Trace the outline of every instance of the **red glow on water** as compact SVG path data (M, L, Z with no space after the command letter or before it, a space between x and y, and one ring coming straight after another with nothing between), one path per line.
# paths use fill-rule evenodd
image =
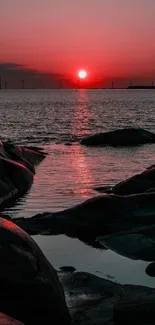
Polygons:
M74 170L75 175L76 173L74 188L74 194L78 195L84 198L88 198L90 194L93 180L92 179L92 175L88 160L88 157L86 156L84 148L78 145L75 145L72 149L71 153L72 167ZM87 93L84 91L82 91L78 93L77 102L78 102L76 107L75 108L74 113L74 117L72 123L72 130L73 134L77 134L80 137L84 136L86 128L89 123L89 119L91 119L91 113L87 107L88 98L87 97Z

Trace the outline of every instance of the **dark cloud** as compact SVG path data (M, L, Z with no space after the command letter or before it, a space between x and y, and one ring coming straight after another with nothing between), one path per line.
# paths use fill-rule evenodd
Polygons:
M23 65L18 64L10 62L3 62L5 63L0 63L0 73L2 88L4 87L6 82L7 82L8 89L9 88L21 88L21 83L23 79L24 81L24 87L27 88L58 88L60 85L60 79L62 83L64 78L63 75L55 73L44 73L33 69L29 69L29 68Z

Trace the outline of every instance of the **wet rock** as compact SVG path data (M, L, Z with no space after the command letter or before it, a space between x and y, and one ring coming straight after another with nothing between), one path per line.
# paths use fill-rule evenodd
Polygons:
M94 190L98 192L105 193L109 194L107 193L113 193L114 185L113 187L111 186L101 186L97 187L94 187Z
M2 313L0 313L0 325L24 325L24 324L6 315Z
M118 195L123 195L121 196L139 193L148 192L155 192L155 168L154 166L150 166L150 168L148 168L141 173L139 174L137 174L123 181L112 187L113 186L106 187L98 187L94 188L95 190L100 192L103 193L112 193Z
M72 325L84 325L82 324L90 325L105 325L109 324L114 325L126 324L130 325L137 324L154 324L155 320L155 313L154 309L155 297L155 290L147 287L132 285L121 285L85 272L76 272L72 273L65 273L59 274L60 279L64 287L72 319Z
M155 292L153 293L148 293L137 297L136 293L135 291L135 295L129 299L126 297L115 304L113 312L113 319L115 324L122 325L127 324L125 325L130 325L134 324L139 325L144 324L148 325L151 324L153 325L155 321L155 307L154 309L155 301Z
M1 151L3 151L7 157L13 160L20 162L27 167L32 168L41 162L47 155L48 154L44 152L44 150L39 147L29 146L30 147L26 146L15 145L11 142L1 142ZM28 166L25 165L28 164Z
M155 277L155 262L151 263L147 266L147 267L145 271L147 272L145 273L151 277Z
M142 227L131 231L131 230L124 232L117 233L110 236L102 236L97 238L97 242L98 241L103 244L103 246L112 250L121 255L129 258L135 260L154 261L155 257L155 242L154 238L155 232L155 226L150 226L148 227ZM153 236L152 232L153 230L154 234Z
M84 243L98 249L111 249L119 254L135 260L154 261L155 259L155 193L145 193L128 196L102 195L87 200L82 203L68 209L54 213L47 213L39 214L30 218L20 218L12 220L23 229L32 235L42 234L47 235L64 234L72 238L77 238Z
M35 171L35 166L45 158L46 154L39 149L33 147L33 149L25 146L19 146L9 142L0 142L0 209L4 208L9 204L13 202L24 194L28 191L32 184Z
M144 193L142 194L138 194L122 197L124 196L112 195L104 195L96 196L81 203L73 207L54 213L47 212L42 214L38 214L30 218L19 218L14 220L14 222L27 232L32 235L42 234L47 235L65 234L71 237L79 238L84 241L84 236L86 239L91 238L91 243L98 236L114 234L121 231L126 231L138 228L139 227L149 227L154 223L155 209L155 193Z
M66 142L65 145L68 146L72 146L72 143L70 142Z
M61 266L63 267L58 268L65 273L65 272L68 273L66 272L71 272L71 273L75 271L77 269L72 266Z
M149 143L155 143L155 134L147 130L140 128L128 128L124 129L120 129L103 133L100 133L88 136L84 138L80 141L80 144L90 146L135 146L144 144Z
M33 325L70 324L70 318L67 306L66 305L64 293L56 272L32 238L13 223L7 220L0 218L0 259L1 263L0 274L0 290L1 296L0 307L0 311L22 322L26 325Z

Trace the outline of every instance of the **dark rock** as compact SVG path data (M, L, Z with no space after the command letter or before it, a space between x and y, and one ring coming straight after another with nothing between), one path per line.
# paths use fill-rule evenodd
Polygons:
M149 143L155 143L155 134L147 130L140 128L127 128L125 129L120 129L103 133L96 134L88 136L84 138L80 141L80 144L90 146L118 146L135 146L144 144Z
M145 273L151 277L155 277L155 262L151 263L147 266L147 267L145 271L147 272Z
M65 145L68 146L72 146L72 143L70 142L66 142Z
M71 272L71 273L75 271L77 269L72 266L63 266L59 268L61 271L66 272Z
M60 280L64 287L72 319L72 325L103 325L126 324L130 325L137 324L154 324L155 320L155 313L154 309L155 297L155 289L153 289L141 286L131 285L121 285L85 272L73 272L75 273L59 274Z
M24 194L28 191L32 184L35 171L34 166L36 165L44 159L46 155L39 149L30 148L23 146L18 146L13 144L9 142L0 142L0 209L4 208L9 204L13 202Z
M100 187L95 187L94 190L98 192L105 193L110 194L108 193L113 193L113 188L115 187L109 186L98 186Z
M67 306L66 305L64 293L56 272L32 238L13 223L7 220L0 218L0 259L1 263L0 274L0 290L1 294L0 311L22 322L26 325L33 325L70 324L70 318Z
M24 324L6 315L2 313L0 313L0 325L24 325Z
M145 324L151 324L153 325L155 321L155 307L154 309L155 301L155 292L153 293L143 295L140 297L135 294L134 296L129 299L128 300L128 296L123 302L123 298L122 300L115 304L113 312L113 319L115 324L122 325L127 324L125 325L130 325L134 324L138 325Z
M138 227L134 229L124 232L116 233L109 236L102 236L97 238L97 240L101 243L103 243L103 246L112 250L119 254L129 258L135 260L154 261L155 257L155 242L154 238L155 232L155 226L153 225L148 227Z
M35 166L41 162L47 155L42 149L38 147L34 147L30 146L31 147L26 146L14 145L13 143L7 142L0 143L3 147L8 158L9 158L22 163L23 163L25 166L27 161L29 165L34 166Z
M82 232L82 237L85 233L86 238L91 236L95 238L100 235L109 235L121 231L127 231L137 227L147 226L148 227L154 223L155 209L155 193L145 193L141 194L137 194L123 197L124 196L112 195L100 195L87 200L73 207L63 210L59 212L38 214L30 218L20 218L13 220L18 225L32 235L41 234L65 234L72 237L79 237Z
M148 168L141 173L133 176L123 181L112 187L98 187L94 189L96 190L103 193L111 193L122 196L127 195L139 193L150 192L155 192L155 168L154 166L150 166L152 167Z
M32 235L42 234L47 235L64 234L72 238L77 238L83 242L97 249L103 248L110 249L122 255L132 259L140 259L146 261L154 261L155 259L155 205L155 193L145 193L128 196L106 195L101 195L87 200L82 203L68 209L54 213L47 213L39 214L30 218L20 218L12 220L23 229Z

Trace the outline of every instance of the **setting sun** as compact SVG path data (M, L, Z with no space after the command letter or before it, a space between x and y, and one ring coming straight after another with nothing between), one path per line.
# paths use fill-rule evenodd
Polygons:
M79 78L81 79L85 79L87 76L87 72L84 70L80 70L78 73Z

